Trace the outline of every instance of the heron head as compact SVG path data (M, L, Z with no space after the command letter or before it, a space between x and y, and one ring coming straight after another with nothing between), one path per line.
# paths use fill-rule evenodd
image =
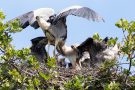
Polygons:
M102 41L101 45L103 50L105 50L107 47L107 43L109 39L108 37L105 37Z
M42 16L36 16L36 20L41 20L39 19L44 17Z
M102 51L106 49L107 47L108 37L105 38L101 41L103 42L97 41L96 40L93 44L95 48L99 51Z
M52 15L48 18L50 19L46 21L49 22L52 24L56 16L56 14Z

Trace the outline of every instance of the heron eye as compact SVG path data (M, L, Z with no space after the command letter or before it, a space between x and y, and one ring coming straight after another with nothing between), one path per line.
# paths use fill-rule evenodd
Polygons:
M36 19L39 19L39 16L36 16Z
M56 14L53 15L48 18L52 20L55 19L56 15Z
M54 16L52 16L51 15L50 20L53 20L54 18Z

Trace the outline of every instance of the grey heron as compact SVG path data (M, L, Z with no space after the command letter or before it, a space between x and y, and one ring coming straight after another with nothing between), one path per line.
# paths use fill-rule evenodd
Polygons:
M89 20L98 21L104 21L104 19L98 14L93 10L87 7L77 6L73 6L66 8L58 13L57 15L52 8L40 8L36 10L34 10L24 14L17 17L10 21L12 21L16 19L20 20L20 24L23 29L30 25L31 26L35 28L36 29L40 27L41 27L41 28L48 39L48 44L51 45L49 44L53 42L55 43L55 47L54 52L56 48L56 45L57 47L58 43L62 43L60 44L64 45L67 37L67 31L66 18L68 15L72 15L85 18Z

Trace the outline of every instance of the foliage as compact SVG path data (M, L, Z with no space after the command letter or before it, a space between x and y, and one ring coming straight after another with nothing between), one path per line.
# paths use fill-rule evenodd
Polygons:
M84 80L83 76L74 76L71 80L67 81L64 85L65 89L69 90L67 89L74 90L84 90L85 88L84 87L85 83L84 85Z
M127 61L129 61L129 68L127 69L123 69L118 61L106 61L98 68L93 68L89 69L86 67L82 68L82 70L78 71L73 71L69 69L61 68L57 67L55 58L49 58L47 64L42 64L38 62L34 56L30 55L30 51L29 48L24 48L20 50L15 50L13 45L11 43L13 39L12 37L12 33L20 32L22 30L20 27L19 22L18 20L10 22L4 24L3 21L5 18L5 16L1 10L0 13L0 90L15 90L19 89L24 90L133 90L135 87L135 76L131 71L131 66L133 67L135 66L134 61L135 63L135 21L128 22L128 21L124 19L120 19L116 24L117 27L122 29L124 37L122 42L120 42L120 54L126 57ZM115 45L118 39L117 37L115 38L111 38L108 43L109 46ZM96 40L102 40L102 39L97 32L93 37Z
M119 88L120 84L115 82L115 81L112 82L109 83L111 84L107 84L105 88L105 90L120 90L120 86Z
M127 61L129 61L129 69L125 71L128 71L126 72L127 76L125 80L128 81L126 80L129 75L131 72L130 73L131 67L132 66L134 66L133 63L135 60L135 21L128 22L126 19L120 19L115 25L119 28L121 28L123 32L124 37L123 40L121 48L121 53L122 53L127 56Z
M19 21L17 20L4 24L2 20L4 20L5 16L2 12L1 10L0 13L0 90L21 89L26 89L30 90L39 89L39 87L43 88L47 87L47 86L46 82L52 79L54 75L55 74L52 69L45 69L47 68L43 65L41 66L34 57L30 55L30 51L28 48L24 48L21 50L15 50L13 45L11 45L12 39L13 41L11 34L12 36L12 33L20 32L22 29L20 28ZM55 67L54 64L55 66L54 62L50 62L55 60L50 58L51 61L47 64L49 68L52 64L53 67ZM49 83L48 84L49 86Z
M117 37L113 38L112 37L108 39L110 40L106 43L110 46L113 45L115 45L118 39ZM103 40L98 33L95 33L92 38L95 40L102 41Z

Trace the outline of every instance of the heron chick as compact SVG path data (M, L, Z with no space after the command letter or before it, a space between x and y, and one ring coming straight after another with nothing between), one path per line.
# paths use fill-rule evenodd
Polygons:
M107 36L102 42L96 41L91 38L86 39L85 41L76 48L78 52L79 59L76 60L79 60L79 64L81 68L81 63L85 62L87 59L87 63L90 69L91 66L92 67L100 66L100 64L107 60L114 60L116 59L118 55L119 49L117 45L117 44L113 47L106 46L108 45L106 44L108 40Z

